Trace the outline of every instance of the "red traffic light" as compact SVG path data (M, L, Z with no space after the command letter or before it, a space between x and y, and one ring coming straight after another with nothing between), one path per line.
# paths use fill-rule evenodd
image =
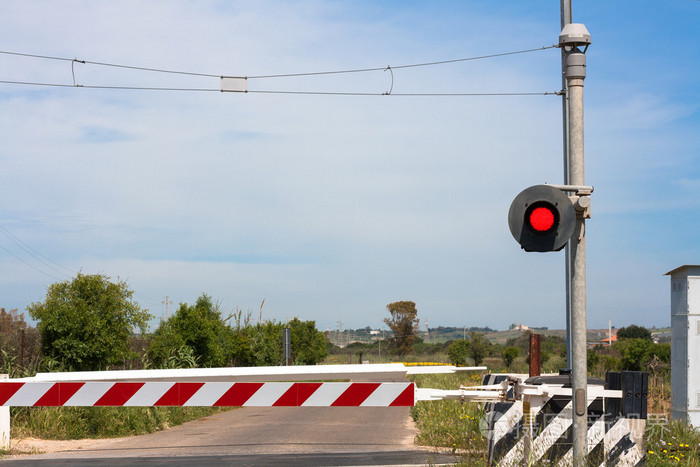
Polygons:
M511 233L516 240L525 251L544 252L561 250L566 244L572 235L576 224L576 213L572 201L564 192L557 188L547 185L536 185L523 190L512 202L508 215L508 222Z
M556 226L557 221L556 217L557 211L552 207L541 202L540 205L533 205L526 214L528 226L536 232L541 233L546 233Z

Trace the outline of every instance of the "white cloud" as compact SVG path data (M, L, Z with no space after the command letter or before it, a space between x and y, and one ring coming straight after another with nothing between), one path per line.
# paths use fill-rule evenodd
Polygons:
M541 317L540 325L563 326L562 255L529 255L521 252L508 233L506 215L511 199L529 184L561 182L561 100L554 96L427 98L269 95L32 88L0 84L0 137L1 185L0 220L18 236L68 268L127 278L147 306L157 308L165 296L189 302L205 291L229 306L256 309L264 296L270 315L282 320L289 314L316 320L321 328L341 320L349 326L380 325L386 302L413 298L432 324L459 325L482 319L478 324L502 327L531 315ZM558 34L558 14L545 13L535 3L510 11L448 2L439 9L424 3L340 2L238 2L208 3L119 1L115 2L13 2L0 20L0 35L9 50L120 64L218 74L249 75L383 67L508 51L551 44ZM600 87L595 99L587 100L587 168L595 187L593 223L610 226L608 215L627 209L627 197L657 182L638 206L668 207L664 187L691 188L696 174L682 172L698 143L687 130L694 115L667 95L631 94L603 99ZM430 68L394 69L394 92L453 92L552 91L559 88L559 54L556 50ZM72 66L78 83L141 86L218 87L218 78L162 74L0 55L0 79L73 83ZM382 72L287 79L248 80L250 90L269 89L384 92L391 87L391 74ZM14 264L22 273L4 276L0 291L18 306L43 298L38 291L53 279L25 265ZM592 290L593 300L610 308L631 309L620 296ZM604 249L609 263L620 259L600 241L589 247ZM16 260L5 257L7 268Z

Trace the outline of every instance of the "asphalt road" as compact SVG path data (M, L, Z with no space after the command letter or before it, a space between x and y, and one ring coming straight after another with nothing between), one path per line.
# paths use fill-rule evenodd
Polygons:
M416 433L407 408L303 407L245 408L221 413L156 433L118 440L105 440L86 449L39 455L25 455L12 459L3 459L2 464L15 465L249 465L253 466L282 465L328 466L355 465L431 465L457 462L454 457L414 446L413 439Z

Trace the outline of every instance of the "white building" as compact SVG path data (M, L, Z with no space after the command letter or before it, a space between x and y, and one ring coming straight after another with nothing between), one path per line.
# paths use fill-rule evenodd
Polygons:
M672 400L671 414L673 419L679 419L686 420L695 427L700 427L700 265L684 265L667 273L671 278L671 316L672 338L671 370Z

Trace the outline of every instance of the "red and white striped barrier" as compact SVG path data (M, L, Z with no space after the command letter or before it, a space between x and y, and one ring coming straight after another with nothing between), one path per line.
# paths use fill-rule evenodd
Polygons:
M266 383L194 382L0 382L0 406L256 406L260 407L275 406L300 407L364 406L368 407L415 406L415 385L411 383L364 383L270 382Z

